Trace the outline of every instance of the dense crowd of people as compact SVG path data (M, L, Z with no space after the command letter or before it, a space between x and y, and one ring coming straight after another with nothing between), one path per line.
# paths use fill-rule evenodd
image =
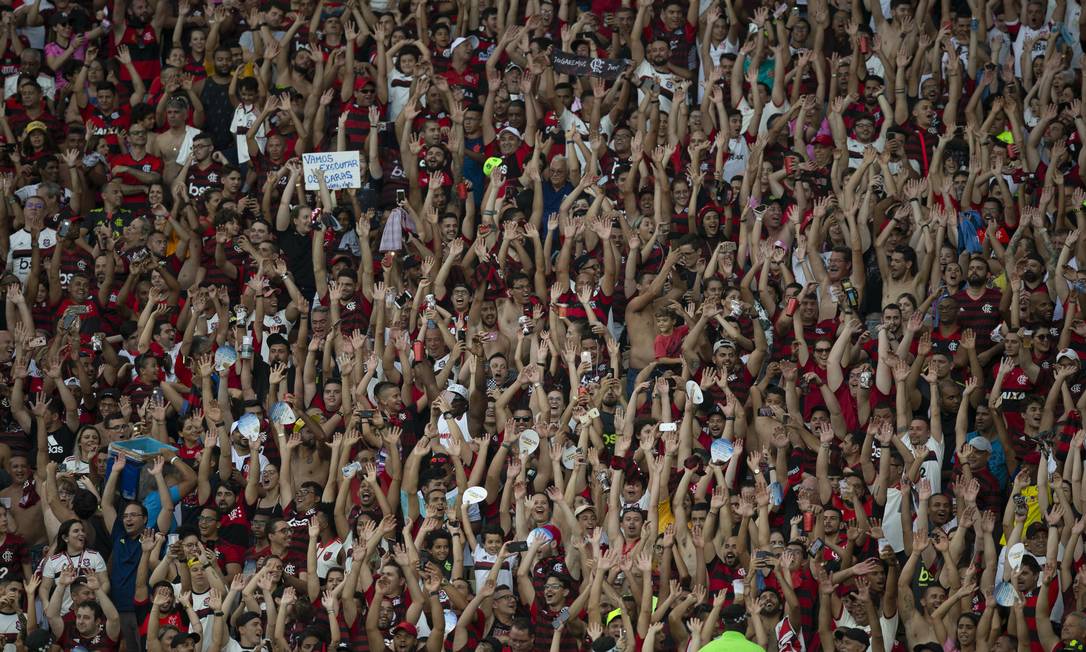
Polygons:
M1081 652L1086 644L1086 372L1086 99L1081 6L1073 0L696 1L234 0L0 0L0 249L8 252L0 290L0 635L3 652L51 650L621 652L704 649L713 652Z

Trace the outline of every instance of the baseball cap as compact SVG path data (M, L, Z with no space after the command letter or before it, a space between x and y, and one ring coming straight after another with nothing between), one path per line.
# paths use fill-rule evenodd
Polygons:
M556 526L552 524L548 524L541 527L549 533L556 545L561 543L561 530Z
M968 441L968 445L977 450L987 452L992 452L992 447L991 442L986 438L982 436L976 436Z
M171 648L176 648L188 640L198 644L201 639L200 635L192 632L188 632L186 633L179 633L171 640Z
M354 84L354 90L359 90L364 88L368 85L376 85L373 79L367 76L356 76Z
M414 637L418 638L418 632L417 628L414 624L407 622L401 622L393 628L393 632L399 631L403 631Z
M24 135L27 135L37 130L48 131L48 127L44 122L35 120L29 123L24 129Z
M591 504L586 503L579 506L575 509L574 513L575 517L587 511L591 511L595 512L595 506Z
M462 385L457 383L452 383L448 385L447 390L458 397L468 401L468 389Z
M260 614L252 611L247 611L238 617L236 621L236 627L240 628L252 620L260 618Z
M724 623L730 625L738 625L745 622L747 618L747 613L746 608L740 605L733 604L723 607L720 613Z
M714 353L723 348L728 348L735 349L736 347L735 343L729 339L720 339L714 344L713 349Z
M838 627L834 632L834 637L837 639L850 639L860 643L866 647L869 645L870 639L869 635L861 629L850 627Z
M511 133L519 139L523 138L521 134L516 128L507 125L498 132L499 137L503 133L507 132Z
M346 259L348 262L352 262L356 259L354 255L349 249L338 249L333 254L329 262L333 265L340 260Z
M444 51L444 56L451 57L452 53L461 45L466 42L470 43L471 50L475 50L478 46L478 39L474 36L470 36L466 37L458 37L453 41L448 49Z
M820 134L814 139L813 144L815 146L832 147L836 146L835 145L833 137L828 134Z
M1064 359L1071 360L1077 362L1082 362L1077 352L1069 348L1065 348L1058 353L1056 357L1057 363Z

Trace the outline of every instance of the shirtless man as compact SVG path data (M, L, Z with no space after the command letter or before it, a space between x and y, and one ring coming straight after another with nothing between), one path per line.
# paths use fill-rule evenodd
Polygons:
M512 354L512 340L499 330L498 317L498 307L495 300L483 298L478 308L478 325L475 332L482 337L482 344L485 359L489 360L495 353L501 353L507 356Z
M317 440L311 428L307 427L301 431L302 444L293 450L292 467L295 488L308 481L323 485L327 482L330 457L330 450L327 444Z
M909 245L900 245L890 250L889 255L884 247L876 247L876 251L879 268L883 279L882 307L892 303L905 292L915 296L924 296L928 277L928 270L917 270L918 263L915 251Z
M163 177L167 184L172 184L177 177L192 149L192 139L199 133L199 129L186 125L186 119L188 112L187 101L182 98L173 98L167 103L166 112L166 118L167 130L158 134L148 142L148 152L152 155L161 158L164 164Z
M24 454L16 453L11 458L6 468L12 479L12 484L0 492L0 500L5 499L10 500L9 516L14 519L14 528L24 539L31 548L48 543L42 511L42 499L36 494L34 485L24 488L27 482L34 482L29 460Z
M655 304L661 293L671 271L679 259L679 249L672 249L658 273L642 272L637 281L637 292L627 305L625 313L630 349L629 372L633 378L654 360L654 341L657 331L655 324Z
M948 591L937 581L933 581L921 591L919 610L915 602L912 583L922 554L928 546L928 537L926 531L914 533L912 551L898 578L898 609L905 626L907 640L909 649L914 649L919 645L930 643L939 644L934 634L935 630L932 614L948 597Z
M514 274L511 279L507 299L501 300L498 306L498 318L501 334L510 340L514 339L521 328L519 321L520 316L530 315L531 309L532 283L528 276L521 274ZM487 356L491 355L493 351L487 350Z

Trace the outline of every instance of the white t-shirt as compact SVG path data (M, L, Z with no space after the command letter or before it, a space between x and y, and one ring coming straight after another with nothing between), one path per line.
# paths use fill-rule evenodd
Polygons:
M0 635L17 635L21 633L23 629L20 620L20 613L15 613L7 614L0 612ZM16 652L17 648L14 643L6 643L3 648L3 652Z
M404 74L393 66L388 72L388 121L395 121L398 116L405 106L410 98L410 91L412 82L414 78Z
M771 98L769 98L763 108L761 118L758 127L758 133L767 131L767 124L770 118L776 115L784 113L789 110L789 102L786 100L783 106L778 106L774 104ZM754 116L754 110L745 97L740 102L737 108L742 117L741 129L744 132L748 131L750 123Z
M250 454L240 455L231 445L231 454L233 466L239 471L243 471L245 465L249 463ZM264 470L269 463L269 460L261 453L259 457L260 473Z
M741 132L739 137L729 139L727 145L727 154L723 168L723 177L726 182L730 182L735 176L745 173L750 155L750 149L745 136L745 132Z
M7 261L7 266L19 279L25 285L28 279L31 268L32 250L31 233L24 228L12 234L9 239L9 251ZM46 228L39 231L38 244L41 251L43 269L48 263L46 257L51 255L52 249L57 244L57 234L54 229Z
M1015 75L1020 78L1022 74L1021 67L1021 58L1023 49L1027 40L1031 38L1037 38L1033 46L1032 54L1029 58L1030 63L1037 56L1044 54L1047 48L1047 41L1043 38L1039 38L1049 34L1050 30L1046 22L1038 29L1034 29L1024 24L1020 25L1018 33L1013 45Z
M635 74L638 80L650 78L658 84L662 88L659 101L661 112L668 113L671 107L671 101L670 96L674 93L675 85L681 78L671 73L660 73L646 60L642 60L641 64L635 69ZM644 100L644 91L638 89L638 103Z
M481 544L476 546L473 553L475 586L476 593L484 585L498 557L488 553ZM513 573L516 567L517 555L512 555L506 558L503 568L499 570L496 585L498 586L505 585L511 587L515 587Z
M243 647L237 640L228 637L227 640L221 649L224 652L253 652L261 649L261 644L251 647ZM206 637L209 639L212 637Z
M339 562L339 556L340 552L343 548L343 542L338 538L326 545L318 544L317 553L317 574L320 579L326 579L328 572L334 568L343 567Z
M263 321L265 335L262 339L260 354L264 361L268 362L270 358L270 349L267 341L269 335L273 334L270 329L277 329L276 333L289 340L289 335L295 323L286 318L286 307L273 314L265 314ZM248 329L252 332L255 319L255 313L249 313L246 322ZM213 332L213 327L209 318L209 333ZM212 317L217 325L217 314ZM281 304L285 305L282 299ZM285 298L285 294L280 296Z
M886 501L883 514L883 530L885 538L896 553L904 551L903 533L900 515L902 494L899 488L889 487L886 493Z
M925 446L927 450L935 453L936 460L929 460L922 463L921 467L923 474L930 482L933 494L941 492L941 470L944 453L944 445L942 441L937 441L934 437L929 436ZM901 438L906 448L916 456L918 453L906 434ZM927 455L926 452L921 451L920 454Z
M250 159L246 134L248 130L256 121L258 117L255 105L248 107L240 103L235 109L230 126L230 132L235 134L237 152L239 163L247 163ZM263 152L267 138L265 126L261 125L258 129L255 139L261 152Z
M455 420L462 434L464 441L469 442L473 439L468 427L468 415L466 411L463 415ZM447 435L450 433L450 429L444 418L438 419L437 427L439 435Z
M97 551L88 549L79 555L69 556L66 552L54 555L45 560L42 565L42 576L55 580L65 568L75 567L80 575L89 575L93 573L105 572L107 568L105 561ZM70 611L72 604L69 587L66 587L61 611L62 615Z

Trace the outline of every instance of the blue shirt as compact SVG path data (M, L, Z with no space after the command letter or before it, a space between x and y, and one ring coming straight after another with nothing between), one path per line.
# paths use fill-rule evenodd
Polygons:
M977 211L971 210L964 210L959 212L958 237L958 249L959 253L965 252L974 253L982 253L983 247L978 235L978 229L984 228L984 222L982 217Z
M111 525L112 551L109 568L110 596L119 612L131 612L135 611L134 600L134 592L136 585L136 575L142 552L139 534L135 537L128 535L123 524L122 516L119 512L117 517Z
M463 159L462 174L463 178L471 182L472 186L472 195L477 206L482 202L486 177L483 172L482 164L465 155ZM482 138L469 138L465 137L464 144L465 149L475 152L484 152L485 146Z
M1009 479L1009 471L1006 466L1006 459L1004 450L1001 443L998 439L991 439L990 442L992 449L989 455L988 469L993 475L999 483L1001 488L1005 490ZM976 430L968 434L966 438L966 442L977 436L984 436Z
M546 225L549 215L559 212L562 201L573 191L573 185L568 181L556 190L550 181L544 180L542 184L543 210L541 228L541 232L545 238Z
M149 526L154 526L157 522L158 517L162 507L161 500L157 490L150 492L144 499L143 503L148 512L148 516L147 521ZM171 499L176 506L179 503L180 497L178 486L171 486L169 489ZM178 528L176 523L171 517L171 524L169 532L174 532Z

